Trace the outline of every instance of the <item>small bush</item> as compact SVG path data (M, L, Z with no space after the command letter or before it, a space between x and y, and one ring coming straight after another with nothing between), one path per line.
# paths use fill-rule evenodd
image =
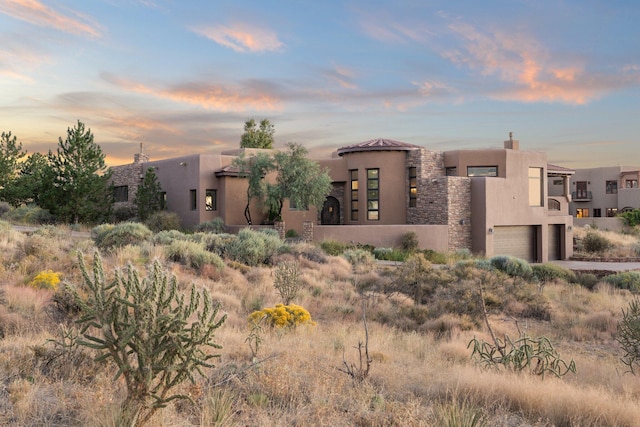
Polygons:
M532 271L535 278L544 283L547 283L557 279L563 280L570 283L574 283L578 280L574 272L568 269L562 267L556 264L550 263L540 264L532 266Z
M275 267L274 274L274 286L279 293L285 305L287 305L296 297L301 285L301 281L299 265L296 261L286 261L281 263L280 263Z
M55 290L60 282L60 273L54 272L50 270L39 272L29 283L29 286L38 289L46 289Z
M113 209L112 213L113 221L116 223L124 222L133 220L136 216L136 208L129 206L120 206Z
M298 232L294 229L288 229L285 234L285 238L298 238L299 236Z
M603 280L608 283L620 289L625 289L629 290L634 293L640 293L640 272L634 271L630 271L626 272L623 272L606 276Z
M585 273L577 275L577 283L586 288L587 289L592 290L595 288L596 284L600 281L598 277L594 274L590 273Z
M146 219L144 223L148 228L154 232L158 232L164 230L179 230L181 227L180 223L180 219L177 213L165 211L160 211L152 214Z
M1 217L5 214L13 209L13 207L8 203L4 201L0 201L0 217Z
M612 247L612 245L610 241L599 233L595 231L588 231L582 241L582 245L584 250L590 253L603 253L608 249Z
M218 217L210 221L205 222L201 223L194 227L194 231L198 232L215 233L217 234L226 232L226 227L222 218Z
M640 302L637 298L629 302L627 310L622 310L623 319L618 323L617 330L618 333L616 339L620 345L624 353L622 360L624 364L628 366L630 372L635 373L634 368L640 364Z
M520 277L524 279L530 279L533 275L533 271L531 265L526 261L516 257L497 255L489 259L490 263L497 269L507 274L512 277Z
M414 231L410 231L403 234L401 238L401 247L404 251L411 252L415 252L418 248L419 243L418 240L417 235Z
M347 260L355 267L365 267L373 264L374 260L373 256L370 252L363 249L350 249L345 251L342 255Z
M10 211L4 214L2 218L13 222L27 224L49 224L55 222L55 218L49 211L33 205L26 206L21 206Z
M178 230L164 230L158 232L153 236L152 241L154 244L165 245L169 245L173 242L177 240L188 240L189 236L185 235L185 234Z
M166 251L168 258L173 261L181 263L195 269L199 269L205 265L212 265L218 269L224 269L224 263L219 256L211 252L207 251L201 243L183 240L174 240L168 247Z
M276 254L283 247L283 243L276 234L265 231L256 231L246 228L238 233L237 238L230 242L227 248L227 255L233 260L252 266L256 266L267 263L272 256Z
M307 243L298 243L290 246L289 253L293 254L313 262L324 264L328 263L327 255L321 248L315 245Z
M432 250L427 249L423 251L425 258L429 261L434 264L447 264L448 262L448 258L446 254Z
M345 252L349 247L349 245L337 241L331 240L321 242L320 247L329 255L334 256L338 256Z
M92 230L91 234L97 247L102 250L106 250L119 247L123 247L129 245L136 245L148 240L153 236L151 230L144 225L139 223L128 222L115 225L106 224L95 227Z
M402 262L406 260L409 252L401 251L396 249L390 248L375 248L373 251L373 256L377 259L382 260L393 261L397 261Z
M309 312L301 306L293 304L288 305L276 304L275 308L265 308L261 310L253 312L249 317L249 321L257 324L264 318L267 325L280 328L293 328L305 324L312 325L316 324L312 320Z

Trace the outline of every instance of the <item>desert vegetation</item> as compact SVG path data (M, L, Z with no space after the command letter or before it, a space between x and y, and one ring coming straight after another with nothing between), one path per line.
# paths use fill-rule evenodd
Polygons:
M629 371L637 367L640 314L636 297L640 284L632 273L609 278L576 274L551 264L533 266L511 257L479 259L466 252L444 254L418 250L407 235L401 247L383 251L357 245L285 243L271 232L246 229L234 236L213 225L189 233L176 230L154 231L140 224L125 223L96 226L88 238L73 238L69 226L43 226L30 233L16 232L8 222L0 221L0 379L0 424L12 426L103 426L142 425L165 426L323 425L392 426L638 426L640 418L640 380ZM401 253L403 263L377 263L375 253Z

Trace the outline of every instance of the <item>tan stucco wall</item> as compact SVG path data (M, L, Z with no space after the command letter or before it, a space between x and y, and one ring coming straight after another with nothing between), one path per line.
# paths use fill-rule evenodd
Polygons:
M324 226L316 225L314 228L314 240L318 242L329 240L333 240L346 243L355 243L368 244L378 247L400 247L401 239L404 234L408 232L415 232L418 238L419 248L424 249L429 249L442 252L448 251L448 227L445 225L388 225L383 227L377 226L358 225Z

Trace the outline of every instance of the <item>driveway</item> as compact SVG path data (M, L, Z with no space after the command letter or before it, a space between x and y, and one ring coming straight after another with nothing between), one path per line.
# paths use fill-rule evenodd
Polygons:
M607 262L563 260L559 260L557 261L549 261L552 263L574 271L610 271L614 272L635 271L640 271L640 262Z

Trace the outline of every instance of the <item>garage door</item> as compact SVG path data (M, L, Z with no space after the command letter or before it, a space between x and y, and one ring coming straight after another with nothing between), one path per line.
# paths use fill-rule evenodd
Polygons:
M556 224L550 224L548 228L548 240L549 244L548 251L548 258L551 262L551 260L561 260L561 235L562 225Z
M535 246L535 227L531 226L499 226L494 228L494 255L508 255L520 258L532 262L535 260L536 249Z

